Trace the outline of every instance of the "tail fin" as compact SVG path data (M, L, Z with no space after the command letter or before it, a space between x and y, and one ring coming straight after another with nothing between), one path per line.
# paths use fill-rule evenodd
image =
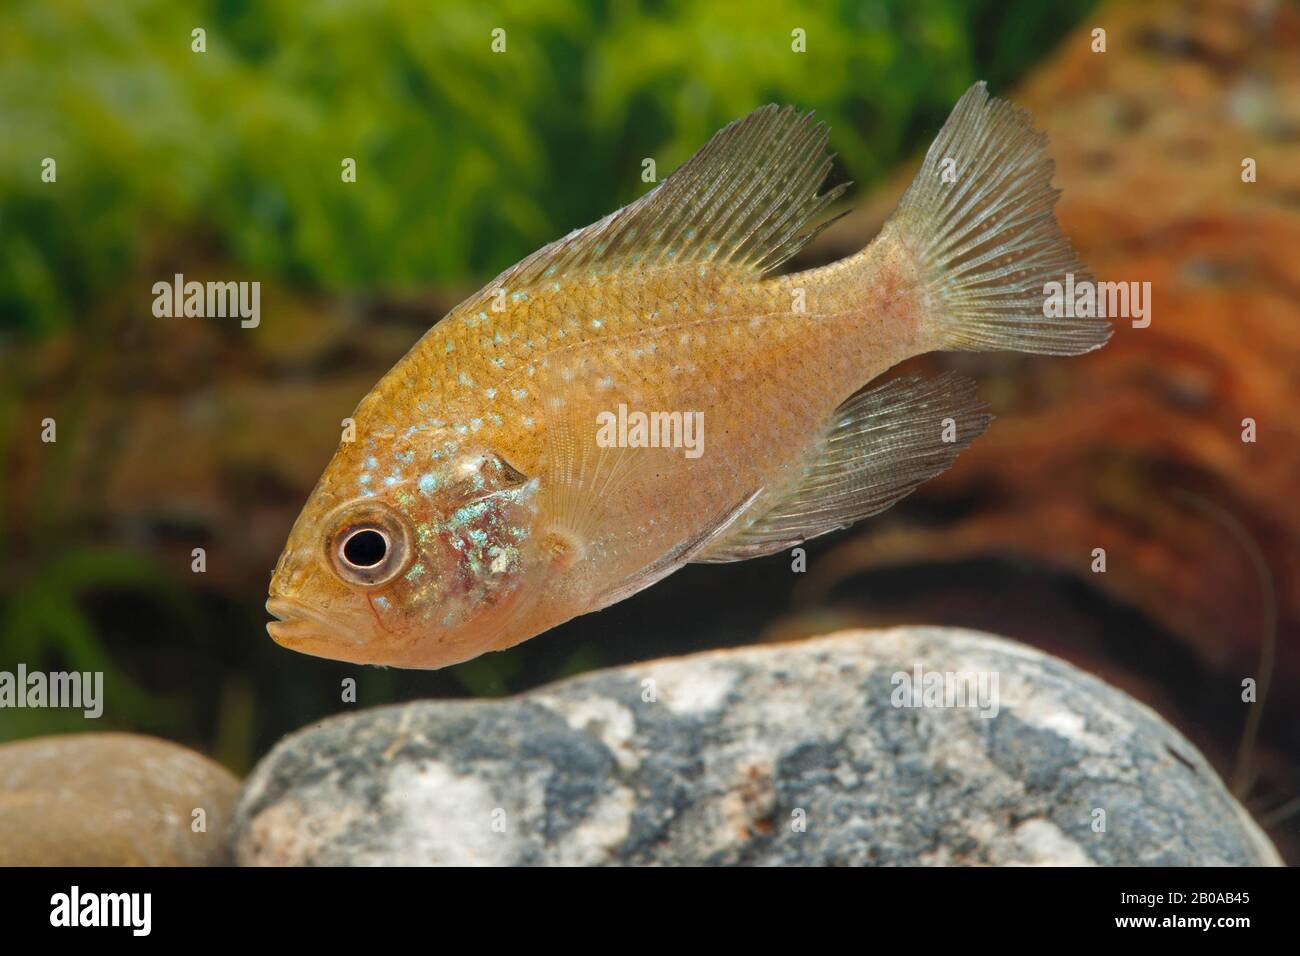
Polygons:
M989 96L982 81L963 94L928 151L923 164L882 234L893 234L919 256L930 295L925 341L940 350L1007 350L1058 355L1080 354L1098 348L1110 338L1110 324L1102 317L1046 317L1044 306L1048 282L1065 283L1069 272L1076 283L1094 278L1079 260L1052 213L1059 191L1049 185L1055 165L1046 154L1046 135L1032 127L1027 111Z

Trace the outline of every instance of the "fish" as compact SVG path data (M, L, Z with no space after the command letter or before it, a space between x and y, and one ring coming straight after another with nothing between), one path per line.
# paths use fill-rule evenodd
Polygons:
M341 442L290 531L268 588L269 634L280 645L306 654L356 663L434 669L502 650L631 596L689 563L731 562L773 554L882 512L947 467L992 421L973 381L961 375L885 376L900 361L931 351L1012 351L1069 357L1099 348L1111 334L1105 317L1044 308L1046 283L1093 281L1055 219L1054 165L1028 113L975 84L958 100L897 207L865 249L829 265L791 273L779 269L836 217L825 215L849 183L819 192L831 167L828 129L809 114L769 103L721 130L678 169L633 203L538 250L505 271L434 324L355 407L353 440Z

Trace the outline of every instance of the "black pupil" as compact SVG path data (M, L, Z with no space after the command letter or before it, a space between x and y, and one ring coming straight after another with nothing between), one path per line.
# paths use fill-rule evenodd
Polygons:
M374 530L365 529L354 532L345 542L343 548L343 556L351 564L358 567L371 567L380 563L385 557L387 550L387 542L383 535Z

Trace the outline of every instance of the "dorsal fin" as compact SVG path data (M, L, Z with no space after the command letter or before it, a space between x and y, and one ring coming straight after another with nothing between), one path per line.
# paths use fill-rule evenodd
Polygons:
M694 558L698 562L727 562L770 554L883 511L930 478L947 469L958 454L982 433L992 419L978 399L974 381L948 372L932 379L900 378L856 395L841 406L824 436L814 450L799 482L774 501L759 502L760 513L736 520L732 530Z
M520 288L544 278L580 275L604 275L622 268L644 269L683 263L729 265L761 274L778 267L834 219L812 226L808 224L846 189L848 182L817 195L834 158L826 153L827 128L807 114L769 104L724 128L675 172L643 197L597 222L547 245L497 277L485 290Z

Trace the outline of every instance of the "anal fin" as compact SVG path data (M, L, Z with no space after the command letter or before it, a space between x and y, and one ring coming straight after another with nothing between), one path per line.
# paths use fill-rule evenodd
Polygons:
M697 562L729 562L770 554L884 511L924 482L949 468L958 453L982 433L992 419L978 398L974 381L949 373L929 379L915 377L898 379L854 395L838 409L798 480L787 490L758 501L756 514L746 515L692 559Z

